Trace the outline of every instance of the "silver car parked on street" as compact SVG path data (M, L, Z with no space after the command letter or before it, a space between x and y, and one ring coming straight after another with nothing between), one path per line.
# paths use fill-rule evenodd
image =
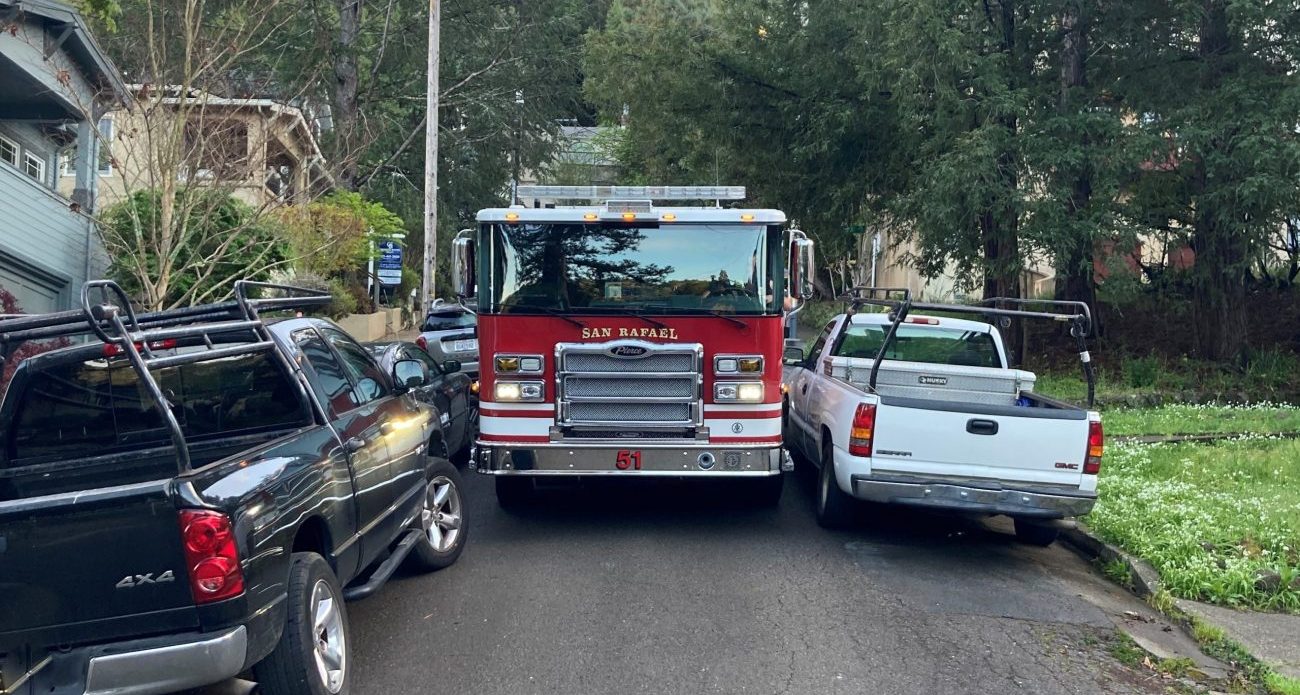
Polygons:
M463 305L434 300L420 329L421 333L415 342L437 361L455 360L460 362L462 372L476 378L479 372L477 329L477 315Z

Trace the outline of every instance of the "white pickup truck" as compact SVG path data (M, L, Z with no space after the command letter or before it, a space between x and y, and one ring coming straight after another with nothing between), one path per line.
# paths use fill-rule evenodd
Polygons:
M888 313L844 313L829 321L805 356L800 348L787 348L785 382L787 386L785 441L791 451L820 468L816 507L817 518L823 526L843 525L851 513L852 499L1012 517L1020 540L1045 546L1056 540L1057 520L1087 514L1095 503L1103 435L1099 414L1033 393L1034 373L1009 368L1000 333L987 322L909 313L916 307L1008 317L1023 316L1073 322L1086 371L1092 378L1082 340L1089 328L1086 311L1074 314L1035 312L862 299L853 305L878 304L893 309Z

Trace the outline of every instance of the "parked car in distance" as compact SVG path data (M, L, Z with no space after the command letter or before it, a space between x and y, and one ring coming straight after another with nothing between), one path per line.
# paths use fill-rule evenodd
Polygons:
M384 372L365 349L328 320L309 318L262 322L256 311L319 305L251 298L237 285L238 301L134 316L123 292L107 280L87 286L114 292L121 302L89 305L83 318L54 314L0 319L5 349L26 337L93 335L89 342L36 355L19 362L0 408L3 439L0 455L0 691L13 694L163 693L207 686L250 671L266 695L346 695L353 679L346 601L364 598L380 588L402 562L415 571L434 571L456 562L466 542L461 476L450 460L427 453L443 449L436 413L410 392L428 381L424 362L405 359ZM295 289L249 283L263 289Z
M1033 393L1034 374L1010 368L999 332L990 323L932 315L919 315L896 309L890 313L836 315L824 328L805 356L800 348L788 348L785 444L820 470L816 504L817 519L825 526L839 526L847 520L852 499L965 512L1007 515L1013 519L1017 536L1030 544L1049 545L1057 536L1056 520L1083 515L1093 508L1102 453L1100 414ZM1018 312L1032 318L1048 318L1043 312Z
M391 372L398 361L415 360L425 364L430 378L425 384L411 388L411 393L416 399L434 407L438 412L447 454L453 462L462 465L468 462L477 431L478 417L477 399L471 391L472 379L462 371L462 365L456 360L437 361L415 343L402 341L384 342L380 341L365 344L385 372Z
M460 362L462 371L472 378L477 378L479 371L479 361L477 331L477 315L464 306L435 300L421 325L420 333L415 342L438 362L453 360Z

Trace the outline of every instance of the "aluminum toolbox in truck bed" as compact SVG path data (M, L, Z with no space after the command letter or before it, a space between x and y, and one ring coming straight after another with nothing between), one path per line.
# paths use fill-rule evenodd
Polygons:
M891 360L885 360L879 369L875 392L881 395L926 400L936 400L989 405L1016 406L1022 393L1032 392L1036 381L1036 374L1023 370L936 364ZM831 360L831 376L867 390L874 359L835 356Z

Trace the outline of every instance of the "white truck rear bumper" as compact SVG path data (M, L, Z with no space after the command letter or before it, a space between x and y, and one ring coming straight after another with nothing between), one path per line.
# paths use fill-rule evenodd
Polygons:
M1097 493L1073 488L991 479L968 479L878 472L871 469L870 459L853 456L837 448L835 454L837 480L842 490L858 499L870 502L1026 518L1047 519L1071 518L1087 514L1095 505Z

